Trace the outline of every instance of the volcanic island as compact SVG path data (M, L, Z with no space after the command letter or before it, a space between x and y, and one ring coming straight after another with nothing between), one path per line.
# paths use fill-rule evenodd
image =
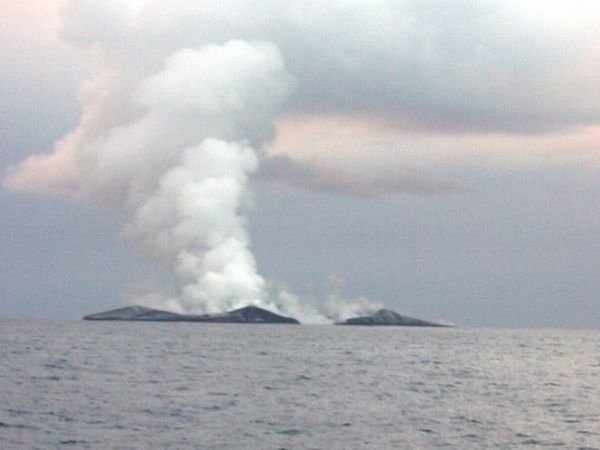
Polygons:
M248 306L223 313L198 315L190 314L182 314L136 305L134 305L84 316L83 320L96 321L130 321L153 322L192 322L238 324L301 324L297 319L280 315L256 306ZM338 325L383 326L436 327L447 327L447 325L426 321L402 315L387 309L381 309L371 315L350 318L342 322L335 323Z
M350 318L342 322L336 323L336 325L351 325L374 326L397 326L420 327L449 327L449 325L441 324L422 320L399 314L394 311L386 309L380 309L372 315Z
M181 314L135 305L99 313L87 315L83 317L84 320L107 321L135 321L158 322L194 322L217 323L234 323L241 324L245 323L258 324L299 324L300 322L294 318L283 316L255 306L247 306L224 313L196 315L188 314Z

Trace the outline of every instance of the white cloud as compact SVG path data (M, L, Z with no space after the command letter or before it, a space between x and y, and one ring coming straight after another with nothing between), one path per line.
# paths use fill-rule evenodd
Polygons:
M279 47L288 70L298 79L297 94L289 100L288 108L298 112L330 112L379 116L398 123L432 129L511 131L520 130L539 131L595 122L600 119L600 99L588 93L599 90L600 52L600 7L589 2L516 2L464 0L450 3L432 0L327 2L313 1L237 1L235 5L181 0L173 2L128 2L112 0L107 7L93 1L71 1L64 33L72 42L82 45L96 43L113 58L129 58L135 54L135 66L156 68L166 56L181 47L198 47L210 43L221 43L232 38L257 39L272 42Z

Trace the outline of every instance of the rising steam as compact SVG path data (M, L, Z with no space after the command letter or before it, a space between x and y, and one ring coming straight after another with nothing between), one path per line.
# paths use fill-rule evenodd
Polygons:
M128 218L125 235L136 241L148 256L171 267L178 281L177 294L169 296L142 296L135 301L153 298L153 305L183 312L200 313L216 313L251 304L292 315L311 322L325 322L324 317L288 291L268 289L250 250L244 214L253 201L247 180L257 169L259 160L257 151L273 134L273 120L280 106L293 88L293 79L286 71L279 50L271 43L233 40L221 45L208 45L198 50L183 49L168 57L162 70L133 82L126 71L100 74L94 81L84 86L84 113L79 127L58 144L54 154L30 159L23 164L34 166L66 153L74 156L80 195L127 212ZM18 171L6 182L18 187L19 175ZM108 115L122 103L128 111ZM132 99L131 106L119 99L122 94Z
M120 57L106 57L96 78L84 83L81 90L82 116L79 126L58 143L53 153L31 157L13 170L3 182L8 188L36 191L37 187L30 180L33 173L45 173L55 193L67 193L126 212L125 235L135 241L145 254L171 268L177 280L175 293L161 296L147 295L132 300L140 302L151 297L153 305L188 313L216 313L251 304L313 322L328 321L322 314L286 290L274 290L257 271L257 264L250 250L245 215L253 200L247 182L258 167L260 149L274 134L274 120L283 103L294 88L294 79L286 70L280 51L272 42L230 40L221 45L212 44L176 50L152 71ZM47 175L58 169L57 182Z
M144 143L137 148L143 155L135 157L153 161L145 174L134 167L127 180L128 189L125 207L132 213L126 233L141 244L147 253L174 268L180 290L178 296L168 300L169 307L188 312L218 312L250 304L260 305L276 309L265 297L265 281L257 272L255 260L248 247L249 241L245 228L244 212L251 198L248 188L248 177L256 170L258 163L256 152L248 143L261 144L263 137L258 132L271 129L270 120L289 91L290 77L286 74L279 52L270 44L232 41L222 46L211 45L199 50L181 50L168 59L165 70L144 79L135 97L147 112L136 122L120 128L114 134L116 142L100 145L94 152L106 155L108 151L128 148L126 142L139 139ZM167 141L156 135L156 129L168 136ZM97 167L92 167L92 174L97 173ZM107 186L115 185L111 179Z
M168 308L195 313L214 313L252 304L279 310L266 296L264 279L257 273L256 263L250 250L244 214L251 200L247 179L258 167L257 151L249 144L260 146L271 133L272 119L291 88L291 77L286 73L280 53L271 43L231 41L221 46L210 45L198 50L184 49L167 58L164 70L143 79L132 94L141 112L137 120L111 128L107 135L87 143L78 150L86 191L89 195L116 203L131 215L125 233L138 242L148 255L171 266L177 277L179 291L176 296L163 300Z

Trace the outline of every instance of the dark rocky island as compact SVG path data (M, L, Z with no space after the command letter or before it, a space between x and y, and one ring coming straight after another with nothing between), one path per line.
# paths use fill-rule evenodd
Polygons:
M180 314L136 305L84 316L83 320L108 321L142 321L165 322L190 322L252 324L300 324L296 319L279 315L264 309L254 306L248 306L220 314L191 315L187 314Z
M358 317L347 319L346 321L335 324L338 325L352 325L375 326L401 326L424 327L446 327L449 325L446 325L430 322L402 315L390 310L382 309L369 316Z

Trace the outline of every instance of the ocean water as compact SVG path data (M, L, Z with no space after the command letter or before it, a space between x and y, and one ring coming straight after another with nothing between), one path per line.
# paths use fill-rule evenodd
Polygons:
M369 328L357 327L165 323L63 322L1 321L0 326L0 449L92 448L97 449L459 449L511 448L600 449L600 331L531 331L468 329Z

